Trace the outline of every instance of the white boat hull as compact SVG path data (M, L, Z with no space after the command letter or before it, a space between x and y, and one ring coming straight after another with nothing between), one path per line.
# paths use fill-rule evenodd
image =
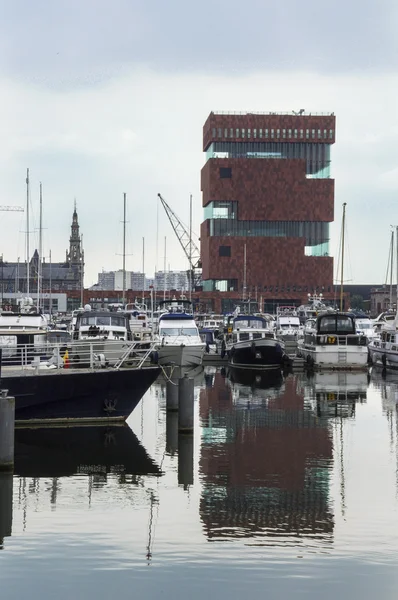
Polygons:
M168 365L173 364L180 367L195 366L202 364L205 347L203 343L195 345L188 345L182 344L176 345L168 344L160 345L157 350L158 354L158 363L161 365Z
M368 346L369 353L372 363L373 364L385 368L398 369L398 351L393 350L380 347L375 347L371 342Z
M352 346L348 345L334 346L312 346L300 341L298 344L298 354L305 359L306 364L316 369L355 369L366 370L368 363L368 350L367 346Z

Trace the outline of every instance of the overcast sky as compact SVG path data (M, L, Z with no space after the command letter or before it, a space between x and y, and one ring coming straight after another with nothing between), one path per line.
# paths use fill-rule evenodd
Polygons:
M146 245L146 272L153 273L156 262L163 269L165 235L167 239L167 265L174 269L188 266L162 209L157 207L157 192L161 192L181 219L188 222L190 192L194 200L194 223L197 233L202 219L200 173L204 158L201 147L203 124L210 110L285 111L302 108L315 112L332 111L337 115L337 141L332 152L336 215L331 248L337 256L342 203L347 201L348 253L347 278L356 283L384 283L388 256L390 225L397 225L398 163L397 53L398 4L392 0L338 1L330 4L316 0L245 0L203 0L199 3L180 0L0 0L0 205L24 205L26 167L30 167L34 226L38 226L38 182L43 181L44 211L44 250L47 257L51 247L53 260L63 260L68 243L75 196L86 254L86 286L95 282L98 270L121 268L123 192L128 194L127 269L142 269L142 236ZM6 260L24 259L24 215L0 212L0 251ZM156 254L156 229L159 242Z

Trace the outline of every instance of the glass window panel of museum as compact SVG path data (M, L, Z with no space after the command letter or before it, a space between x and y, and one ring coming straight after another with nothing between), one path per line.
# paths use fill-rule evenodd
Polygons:
M210 236L236 236L259 237L278 237L301 238L305 238L306 254L317 256L329 256L329 223L325 222L309 221L261 221L239 220L235 218L224 218L218 217L209 219L210 225Z
M206 159L215 158L246 158L303 159L306 161L306 175L310 178L330 178L330 144L321 142L314 143L310 142L289 142L271 141L267 142L257 141L243 141L241 142L219 141L211 143L206 152Z

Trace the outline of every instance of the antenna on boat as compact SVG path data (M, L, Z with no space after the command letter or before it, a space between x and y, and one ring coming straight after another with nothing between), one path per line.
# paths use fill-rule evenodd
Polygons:
M340 311L344 310L343 309L343 287L344 281L343 283L344 267L344 257L345 235L345 220L346 204L348 203L343 203L343 209L342 226L341 259L341 274L340 297Z
M30 260L29 253L30 255L29 244L29 187L29 168L27 168L26 185L27 186L26 191L26 202L27 206L26 219L26 229L27 227L26 236L26 277L27 279L26 284L26 288L27 296L29 296L30 290L30 284L29 286L30 281L29 266Z

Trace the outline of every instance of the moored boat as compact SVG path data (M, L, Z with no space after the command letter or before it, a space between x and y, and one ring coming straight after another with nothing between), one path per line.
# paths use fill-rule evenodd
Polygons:
M283 342L276 339L273 331L269 328L268 323L263 317L251 315L239 315L232 318L228 325L228 332L226 336L224 350L228 356L228 364L232 367L236 367L242 369L256 369L260 370L281 368L287 364L288 358L285 353Z
M368 348L371 361L374 365L389 369L398 369L398 321L396 316L393 321L385 322L380 332L380 336L373 338L369 343Z
M352 314L339 312L318 314L317 319L304 329L304 336L298 343L298 354L303 357L308 367L316 369L367 369L368 359L367 342L365 336L357 334L355 320Z
M198 329L191 312L185 312L190 307L190 303L186 301L176 301L171 303L168 311L160 315L158 326L157 345L158 361L160 365L173 364L180 367L189 366L201 365L206 345L200 337Z

